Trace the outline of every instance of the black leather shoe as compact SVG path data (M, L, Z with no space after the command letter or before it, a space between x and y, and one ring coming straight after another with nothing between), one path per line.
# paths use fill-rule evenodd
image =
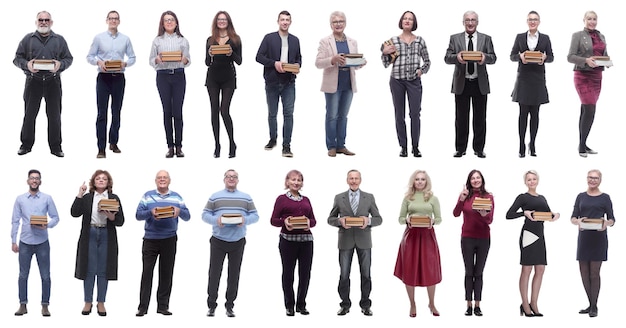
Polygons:
M32 151L31 150L31 149L26 148L22 147L21 146L18 150L17 154L21 156L22 155L24 155Z
M294 309L289 309L291 308L287 309L286 310L286 316L294 316L295 314L295 313Z
M215 308L209 308L208 313L207 311L207 316L210 317L214 317L215 315Z
M399 153L399 157L406 157L408 156L407 149L408 148L403 147L402 149L401 147L401 152Z
M306 308L302 307L298 308L296 308L296 312L300 313L302 315L309 315L310 313Z
M350 309L347 307L341 307L339 311L338 310L337 315L342 316L343 316L350 312Z
M486 158L486 154L482 151L475 151L474 153L477 157L482 158Z
M228 308L226 310L226 316L229 317L235 317L235 314L233 310L234 309Z
M589 311L589 317L597 317L598 315L598 308L596 307L591 307Z
M582 309L577 313L582 314L588 314L590 311L590 307L588 307L584 309Z
M177 157L181 158L185 156L185 154L183 152L181 147L176 147L175 154Z
M483 314L480 308L481 307L474 307L474 311L473 309L474 315L479 316L483 316Z
M264 147L265 150L272 150L277 144L276 140L274 139L270 139L269 141Z
M422 157L422 155L418 148L419 147L413 147L412 150L413 156L416 157Z
M171 312L167 309L157 309L157 313L167 316L169 316L173 314L172 312Z
M465 316L472 316L473 312L473 310L471 306L468 306L465 312Z
M585 150L587 154L593 154L591 155L598 154L598 152L586 146L585 145Z
M64 157L64 155L63 151L59 151L61 150L57 151L51 151L51 155L52 154L57 157L61 157L60 158Z
M458 158L459 158L466 154L465 152L457 151L453 154L453 157Z
M100 150L97 155L97 158L106 158L106 154L105 150Z
M147 309L140 309L136 312L136 316L138 317L142 317L147 314Z
M361 311L365 316L372 316L373 314L373 313L370 308L362 308Z
M110 144L110 145L109 149L112 150L113 153L121 153L121 151L116 144Z
M168 151L165 156L167 158L173 158L174 156L174 148L172 147L173 148L169 148Z

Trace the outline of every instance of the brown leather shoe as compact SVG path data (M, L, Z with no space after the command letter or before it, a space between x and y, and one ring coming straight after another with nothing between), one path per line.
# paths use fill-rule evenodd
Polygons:
M178 147L176 147L176 149L175 153L177 157L183 157L185 156L182 150L182 148Z
M111 150L115 153L121 153L121 151L116 144L110 144L110 150Z
M336 153L337 153L335 148L330 148L332 149L328 150L328 156L331 157L336 157Z
M165 156L167 158L173 158L174 156L174 148L172 147L173 148L169 148L168 151Z
M97 155L97 158L106 158L106 155L105 150L100 150Z
M15 316L21 316L29 312L27 310L26 304L20 304L20 305L19 309L15 312Z
M355 153L350 151L346 148L345 147L340 149L339 149L335 152L340 153L348 156L352 156L356 154Z

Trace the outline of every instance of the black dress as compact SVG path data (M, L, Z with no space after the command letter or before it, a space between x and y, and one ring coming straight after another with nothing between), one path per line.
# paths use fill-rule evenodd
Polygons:
M577 258L578 261L607 261L608 241L607 231L587 230L581 230L578 235ZM571 217L604 218L608 220L615 220L611 200L608 194L603 193L597 196L593 196L589 195L585 192L578 194L576 199L573 212Z
M554 59L550 39L547 34L539 33L538 43L535 49L529 49L527 42L527 32L517 35L510 55L511 61L518 61L518 74L512 94L512 100L521 104L528 105L541 105L549 102L548 91L547 92L545 73L545 65L540 65L535 63L523 64L520 59L520 54L528 50L532 50L539 51L546 54L545 63L551 63Z
M519 245L521 253L520 260L520 265L547 265L546 249L544 235L544 230L543 221L535 221L525 218L519 240ZM545 198L541 195L534 196L528 193L525 193L518 196L506 214L506 219L513 219L523 217L525 210L543 212L551 212L550 208ZM517 212L521 207L522 211Z

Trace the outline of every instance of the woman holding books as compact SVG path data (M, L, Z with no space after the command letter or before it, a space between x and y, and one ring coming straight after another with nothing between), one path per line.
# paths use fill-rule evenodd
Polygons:
M587 190L577 196L571 218L571 223L577 225L579 229L577 251L577 258L583 285L589 301L589 306L579 311L580 314L587 314L591 317L595 317L599 314L597 304L600 288L600 271L602 262L607 260L608 246L608 238L606 228L615 225L615 220L612 203L609 195L600 191L599 186L602 181L602 173L598 170L590 170L587 174ZM586 221L598 221L594 224Z
M520 263L522 267L519 280L519 286L522 302L520 306L520 315L525 315L526 317L539 316L543 316L538 309L538 299L546 264L547 266L546 250L543 221L552 221L556 220L560 217L560 213L552 213L545 197L537 193L536 189L539 181L539 177L537 171L529 170L524 175L524 182L529 190L525 193L518 195L514 202L505 215L507 219L515 219L523 216L525 219L519 239L520 254ZM530 302L528 298L528 291L530 275L534 268L534 274L532 282Z
M84 281L84 306L81 313L86 316L91 313L93 305L93 297L94 283L97 287L97 313L101 316L106 316L105 304L108 282L110 280L117 280L118 266L118 245L116 227L124 225L124 215L119 197L112 192L113 181L111 175L106 170L96 170L89 181L89 192L85 183L79 187L79 191L71 207L71 216L76 217L82 216L81 230L78 242L75 271L75 277Z
M395 36L384 42L381 48L382 53L381 58L385 68L393 64L389 81L395 113L396 131L401 150L399 157L407 157L407 136L405 118L405 98L408 99L409 109L411 142L413 157L422 157L419 148L419 144L421 124L420 114L421 110L422 91L421 76L429 71L430 61L426 44L423 38L412 33L417 29L418 25L415 13L406 10L401 16L398 25L402 32L399 36Z
M335 157L337 153L349 156L356 155L345 147L347 124L347 117L352 100L353 94L357 91L356 87L355 70L366 64L364 59L356 66L347 64L349 54L358 54L357 41L347 36L343 33L347 23L345 13L337 11L330 14L330 25L332 34L320 40L315 63L316 67L323 70L321 90L325 94L326 106L325 127L328 156Z
M306 310L306 298L308 291L313 254L313 236L310 229L316 225L316 221L310 201L306 196L301 195L300 191L303 186L303 176L301 172L296 170L291 170L286 175L284 184L287 192L277 197L272 214L270 222L273 226L280 227L279 248L282 265L282 286L284 297L284 304L287 316L294 316L296 311L303 315L308 315L310 311ZM294 273L297 264L298 270L298 282L297 295L294 296Z
M453 216L458 217L463 213L463 221L461 239L461 246L462 254L465 266L465 298L467 305L466 316L474 315L479 316L483 315L480 305L482 299L483 273L487 258L490 246L490 225L493 220L494 200L492 194L485 189L485 183L484 178L481 172L477 170L472 170L469 174L458 199L455 207L453 211Z
M440 254L433 225L440 224L442 220L438 198L432 194L430 177L425 171L417 170L411 175L406 193L401 206L399 220L400 224L407 225L399 249L394 274L404 283L410 303L410 317L416 317L416 307L414 294L415 286L426 286L429 300L428 306L432 316L440 316L434 301L436 284L442 280Z
M161 15L157 37L153 40L149 59L150 65L157 71L156 82L158 91L162 102L165 133L168 149L165 158L184 157L182 149L183 129L183 105L186 88L186 81L184 69L190 65L189 43L181 33L176 14L170 11L166 11Z
M526 151L525 137L528 124L528 118L530 114L530 138L528 149L530 156L536 156L535 142L539 124L539 106L549 102L548 93L546 86L545 69L544 63L552 63L554 59L549 36L538 32L538 27L540 23L540 15L535 11L530 11L527 17L528 31L517 35L510 56L511 61L518 62L517 77L511 99L519 104L518 132L519 136L519 158L525 157Z
M569 62L574 64L574 84L579 96L581 102L581 106L579 124L579 142L578 149L580 157L587 157L588 154L597 154L597 152L588 147L586 143L589 134L594 120L596 109L596 104L601 90L603 66L597 61L596 56L608 56L605 36L596 30L597 22L597 14L593 11L589 11L585 13L583 20L585 26L583 30L578 32L573 33L569 51L567 58Z
M207 89L210 99L211 113L211 121L215 143L214 157L219 159L221 150L220 139L220 125L219 118L221 114L229 139L229 158L236 157L236 145L234 141L233 123L230 113L230 106L233 95L236 88L236 72L234 64L241 65L242 61L242 49L241 40L234 28L230 15L225 11L219 11L214 17L211 30L211 36L208 37L206 44L206 54L205 63L208 67L205 85Z

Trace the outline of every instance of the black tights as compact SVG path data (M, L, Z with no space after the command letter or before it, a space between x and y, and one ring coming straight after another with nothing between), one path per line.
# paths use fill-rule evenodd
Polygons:
M530 138L529 147L532 152L536 151L535 150L535 141L538 130L539 122L539 109L540 105L525 105L520 103L519 106L520 110L519 114L518 127L519 137L520 155L525 151L525 138L528 121L528 116L530 113Z
M580 272L584 288L586 292L589 302L590 308L597 308L597 302L599 294L601 281L600 276L600 272L602 261L579 261Z
M208 87L207 89L209 94L211 106L211 120L216 149L220 149L220 125L219 116L221 114L229 139L231 148L235 144L233 137L233 125L230 113L230 104L235 90L231 88L216 88ZM220 104L220 91L222 95L221 102Z
M586 144L587 139L594 120L596 109L596 104L582 104L579 122L579 152L581 153L585 152L589 149Z

